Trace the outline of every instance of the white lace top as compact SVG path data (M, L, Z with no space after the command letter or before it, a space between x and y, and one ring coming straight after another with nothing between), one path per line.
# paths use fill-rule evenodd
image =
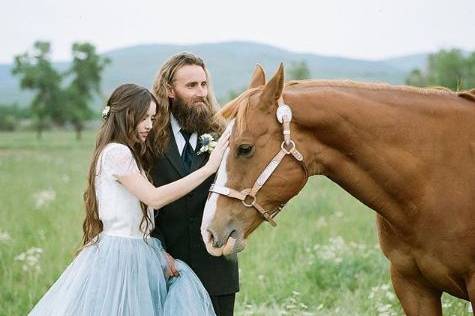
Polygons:
M142 173L139 169L130 149L125 145L117 143L110 143L104 148L97 161L95 185L99 216L103 223L103 234L126 237L139 238L143 238L143 231L140 230L140 223L142 219L142 212L139 199L131 193L118 181L116 177L127 175L134 173ZM148 208L149 216L153 224L153 209ZM150 225L148 233L154 228Z

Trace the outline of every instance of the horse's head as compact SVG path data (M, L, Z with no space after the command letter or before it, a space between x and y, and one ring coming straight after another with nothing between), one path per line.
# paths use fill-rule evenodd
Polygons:
M294 123L289 125L290 113L283 111L287 124L282 124L277 118L278 103L282 103L281 97L284 86L284 74L282 64L272 79L266 85L264 71L258 66L253 76L249 89L225 106L221 111L224 117L232 119L228 127L232 129L229 146L224 156L213 187L205 207L201 229L202 236L209 253L216 256L232 254L244 250L246 237L264 220L274 223L272 218L288 200L298 193L306 182L307 174L297 147L294 143L297 128ZM284 126L291 131L290 141L284 142Z

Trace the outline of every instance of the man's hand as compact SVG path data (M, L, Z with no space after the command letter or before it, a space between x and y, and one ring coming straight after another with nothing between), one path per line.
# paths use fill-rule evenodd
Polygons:
M167 275L171 277L175 277L179 276L179 273L176 268L175 264L175 260L171 255L166 252L165 252L167 263L168 268L167 269Z

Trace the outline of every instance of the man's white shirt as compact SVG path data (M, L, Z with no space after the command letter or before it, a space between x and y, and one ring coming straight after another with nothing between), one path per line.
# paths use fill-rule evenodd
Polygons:
M177 146L180 156L182 155L183 150L186 143L186 141L182 134L180 132L181 127L180 126L178 122L171 113L170 117L170 121L172 129ZM196 132L195 132L191 134L189 142L193 149L194 150L196 150L198 136Z

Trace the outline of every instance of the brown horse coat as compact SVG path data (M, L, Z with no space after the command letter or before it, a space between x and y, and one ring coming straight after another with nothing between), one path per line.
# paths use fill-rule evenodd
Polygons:
M475 301L475 90L458 93L442 90L394 86L383 84L368 84L343 81L297 81L284 84L282 65L269 83L265 84L262 68L256 69L250 89L226 106L222 114L236 119L229 150L218 173L217 181L226 186L238 190L251 187L259 174L279 148L282 138L282 127L275 118L277 100L283 95L284 102L292 109L291 133L297 148L304 156L304 163L310 175L324 175L338 184L355 197L376 211L381 249L389 260L393 286L406 314L411 315L441 315L440 295L444 291L463 299ZM240 201L212 193L206 207L202 229L204 239L211 254L225 246L230 236L243 245L246 237L263 221L257 211L244 207ZM305 176L300 165L287 156L257 196L257 202L270 209L296 195Z

